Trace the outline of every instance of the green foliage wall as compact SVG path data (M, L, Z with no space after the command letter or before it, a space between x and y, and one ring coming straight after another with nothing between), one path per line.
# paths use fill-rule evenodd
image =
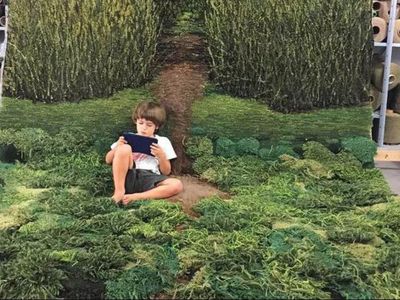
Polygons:
M370 24L370 2L362 0L348 1L299 0L284 2L277 0L207 0L208 4L205 23L213 69L218 84L226 91L234 95L244 97L256 97L268 103L274 109L285 112L306 110L318 107L322 108L357 104L366 100L366 88L368 84L372 48Z
M175 22L177 17L181 11L182 7L183 3L184 5L185 0L154 0L155 5L158 13L160 17L161 23L163 27L171 27Z
M156 40L158 36L159 20L153 0L121 0L117 1L95 0L73 1L53 0L23 0L10 2L10 17L11 21L6 76L6 90L8 95L27 98L37 101L53 102L60 101L73 101L96 96L107 96L122 88L139 86L148 78L156 49Z

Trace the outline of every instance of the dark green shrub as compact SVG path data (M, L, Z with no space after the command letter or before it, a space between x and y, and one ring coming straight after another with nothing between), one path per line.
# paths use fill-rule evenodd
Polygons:
M207 3L206 0L184 0L183 10L190 12L194 15L196 16L196 20L200 21L204 21L204 14L207 7Z
M260 146L260 142L257 139L253 138L243 138L236 143L236 151L239 155L252 154L257 155L259 151Z
M43 232L49 231L51 229L65 229L70 227L73 223L75 219L70 216L61 215L48 213L38 213L34 215L34 220L28 223L21 226L18 230L18 232L27 235L39 234Z
M87 131L83 128L76 127L70 128L63 129L53 137L50 142L46 146L46 155L57 154L70 154L82 152L86 151L94 144L93 137L89 135Z
M318 107L330 107L359 104L367 98L366 90L369 85L371 52L370 20L371 16L369 3L362 0L350 1L297 0L288 4L278 0L248 0L242 1L208 0L207 5L205 23L213 70L218 84L228 93L246 98L253 97L260 98L275 109L286 112L306 110ZM348 34L352 39L343 39Z
M209 155L205 156L202 156L196 159L193 164L193 169L195 173L200 175L201 174L216 164L217 164L220 159L215 156Z
M156 11L159 16L160 20L160 25L164 28L168 28L174 25L176 21L178 15L180 14L184 4L185 0L154 0Z
M271 146L271 148L261 148L258 153L259 157L267 161L274 161L278 160L281 155L286 154L295 157L299 156L298 155L293 149L290 145L278 145L274 146Z
M104 162L103 153L99 154L91 149L94 143L88 136L84 130L80 128L71 129L61 130L58 134L51 136L41 129L35 128L24 128L18 131L10 129L0 130L0 145L13 145L23 160L28 162L29 166L38 171L36 172L26 169L26 172L32 173L35 176L23 176L25 180L25 184L31 187L40 188L74 186L80 186L86 189L95 195L104 195L110 193L112 182L111 170Z
M236 205L237 203L216 198L212 198L208 199L205 199L196 204L193 208L195 212L201 215L193 225L197 228L205 228L208 230L217 232L222 231L226 231L230 232L234 230L239 230L247 228L251 230L255 231L256 227L260 226L263 228L270 227L271 224L269 220L264 219L251 209L248 209L244 206Z
M335 161L336 158L334 153L333 153L326 147L320 143L318 142L311 141L306 143L305 143L302 148L303 148L304 154L303 153L305 159L309 159L317 161L321 163L329 165L330 164Z
M291 172L296 174L300 174L303 176L316 179L327 178L333 178L333 172L329 168L318 162L314 160L306 159L298 159L286 154L280 156L281 165L280 163L279 167L282 171Z
M205 137L193 136L195 137L190 137L186 145L186 154L195 159L201 157L201 156L212 155L213 153L213 144L211 140L209 138Z
M350 152L343 150L336 154L332 153L329 149L320 143L311 141L304 144L302 148L304 152L303 154L305 159L314 160L320 163L330 169L336 176L342 180L350 182L361 179L366 176L364 175L371 172L362 170L362 165L358 159Z
M93 142L86 132L83 128L75 128L61 129L60 132L53 136L50 135L45 131L39 128L23 128L19 130L9 129L0 130L0 145L13 145L24 161L31 161L40 162L44 159L50 156L55 156L65 154L72 155L88 151Z
M399 245L391 245L389 246L384 248L380 251L379 260L379 269L382 271L390 271L394 273L398 272L398 271L400 267L400 249Z
M135 238L158 244L163 244L168 242L171 240L171 236L176 230L177 226L178 226L188 223L188 217L183 213L182 209L179 205L170 203L163 201L149 201L149 205L141 205L138 209L132 210L133 217L137 218L142 222L132 225L127 233Z
M46 253L43 253L44 248L38 248L34 249L27 249L19 253L17 258L10 260L0 268L0 297L3 298L26 299L41 299L54 298L58 296L62 288L61 282L66 276L64 272L59 269L56 262L49 257Z
M125 266L128 262L129 256L125 250L120 246L118 242L111 240L105 240L99 245L93 246L86 252L78 252L77 263L73 263L74 267L87 278L95 278L105 280L115 278L118 273L120 273L121 268Z
M397 202L392 202L388 204L385 208L381 210L373 211L368 212L368 214L373 220L378 221L379 227L384 228L384 229L388 228L392 230L400 237L400 203L396 201Z
M146 299L153 295L162 290L163 286L162 281L156 270L148 266L139 266L128 270L123 273L120 277L113 281L107 281L106 286L107 291L106 296L107 299Z
M96 215L89 219L84 220L77 222L76 226L81 230L86 232L90 232L108 234L120 235L125 232L135 224L141 223L139 219L133 216L132 213L126 211L120 210L121 211L110 212L112 213L100 214Z
M38 196L40 203L46 204L48 212L65 215L70 215L79 218L89 218L99 214L109 213L118 211L119 209L111 199L111 198L94 197L86 191L74 189L66 190L68 189L53 189L42 193L39 197Z
M201 127L191 127L190 130L191 136L202 136L206 135L207 132L206 129L205 129Z
M329 239L340 242L347 243L367 243L371 241L375 236L373 233L369 232L365 232L361 229L359 230L352 230L338 231L334 231L329 233Z
M349 228L337 229L332 230L328 231L328 238L333 241L335 241L339 243L367 243L371 241L376 235L372 232L364 229L367 229L365 228L360 227L356 228L352 228L353 224L349 224Z
M394 273L384 271L386 272L377 272L372 276L369 277L371 284L375 290L375 294L374 299L394 299L400 296L398 284L400 281L400 275L398 272Z
M320 185L324 192L328 194L341 196L344 200L342 204L348 206L366 206L375 204L380 203L384 203L390 201L392 195L390 189L384 179L379 177L378 177L367 180L363 180L359 179L358 181L345 182L340 180L320 181Z
M38 170L34 177L27 178L27 185L36 188L61 187L80 187L85 189L93 195L99 195L103 196L111 194L113 186L111 168L105 164L103 157L96 152L78 153L68 155L52 155L48 156L41 161L33 162L31 166Z
M361 162L351 153L347 151L345 151L341 150L337 155L336 153L335 168L337 171L340 170L345 171L346 169L351 170L351 169L356 170L361 170L362 166ZM365 171L368 172L370 171Z
M364 137L353 137L349 138L341 139L341 144L344 150L351 152L364 166L373 166L374 157L377 150L377 146L375 142L368 138Z
M325 282L325 286L338 291L344 296L348 288L348 283L351 282L354 286L354 292L362 292L366 288L364 295L371 294L363 281L368 272L367 268L361 266L358 262L332 246L316 233L300 227L293 226L288 228L274 230L265 238L265 244L272 251L274 260L278 260L282 263L302 274L306 275L310 278L323 278ZM297 260L301 256L301 262Z
M195 161L193 167L195 172L199 174L201 179L217 184L222 190L229 190L234 187L245 186L253 186L265 182L268 177L269 172L267 163L255 156L248 155L246 156L238 156L227 158L221 156L217 157L208 156L204 156Z
M216 155L220 155L226 157L231 157L237 154L236 151L236 144L231 140L228 138L222 137L217 139L215 147L215 151Z
M152 0L123 0L111 3L105 0L71 1L22 0L10 2L10 16L13 20L10 32L10 44L13 46L9 48L6 92L10 95L44 102L75 101L86 98L108 96L123 88L139 86L148 78L155 53L159 27L158 18ZM35 19L35 27L30 26Z
M28 160L39 155L41 158L44 151L45 144L51 144L51 139L49 135L44 130L36 128L24 128L18 131L11 129L0 130L0 145L13 145L24 160Z

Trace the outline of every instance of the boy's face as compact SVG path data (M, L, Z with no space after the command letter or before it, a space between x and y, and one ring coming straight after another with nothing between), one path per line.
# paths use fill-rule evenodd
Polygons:
M155 131L157 128L155 124L151 121L147 120L143 118L139 118L136 120L136 124L137 134L144 136L149 136L149 137L153 136Z

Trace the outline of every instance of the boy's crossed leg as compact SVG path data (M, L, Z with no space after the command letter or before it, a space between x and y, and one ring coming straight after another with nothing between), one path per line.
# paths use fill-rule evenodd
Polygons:
M122 200L123 204L127 204L131 202L136 200L149 199L161 199L170 197L179 193L183 190L183 186L182 182L178 179L174 178L168 178L158 183L156 187L147 191L139 193L128 194L124 195Z
M125 204L127 204L132 201L143 199L158 199L167 198L179 193L183 190L183 184L179 179L171 178L166 179L158 183L156 187L147 191L139 193L127 194L125 196L125 181L128 170L133 168L132 149L130 145L119 145L115 152L112 164L113 178L115 190L112 199L117 203L121 201Z
M126 175L129 169L133 168L132 150L131 146L127 145L120 145L116 149L112 163L112 167L114 186L114 194L112 198L116 203L122 200L125 194L125 181Z

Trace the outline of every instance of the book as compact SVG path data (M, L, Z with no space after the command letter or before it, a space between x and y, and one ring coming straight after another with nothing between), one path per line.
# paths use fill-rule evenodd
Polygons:
M128 132L124 132L123 135L124 138L131 147L133 152L137 152L142 153L153 156L155 156L151 154L151 150L150 146L154 143L158 143L158 141L156 138L138 135L134 133Z

